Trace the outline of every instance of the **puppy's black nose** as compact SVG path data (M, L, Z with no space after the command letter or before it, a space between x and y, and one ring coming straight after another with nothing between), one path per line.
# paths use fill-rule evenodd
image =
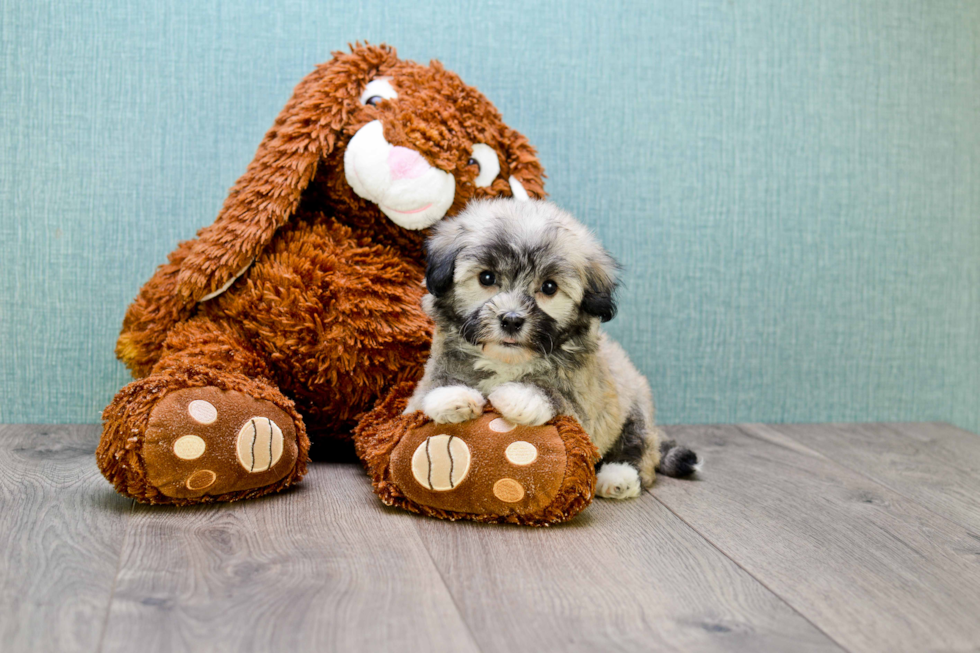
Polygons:
M509 312L500 317L500 320L503 330L509 334L515 334L520 331L521 328L525 321L524 317L514 312Z

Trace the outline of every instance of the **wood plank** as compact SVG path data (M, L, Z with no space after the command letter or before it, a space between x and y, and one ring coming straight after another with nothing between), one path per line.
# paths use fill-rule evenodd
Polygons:
M411 650L467 652L477 650L443 582L415 532L411 515L383 507L371 492L368 480L358 465L315 464L301 486L282 494L240 503L182 508L137 506L123 555L105 639L105 651L129 651L137 641L141 652L187 650L226 651L362 651Z
M980 436L944 423L872 423L868 424L782 425L772 427L841 464L868 477L952 520L980 535Z
M840 651L839 647L705 541L648 494L633 501L619 502L598 501L569 524L543 529L447 522L419 518L416 525L482 651L624 651L651 650L706 651Z
M707 460L700 482L683 483L664 478L653 490L655 497L832 638L852 651L972 650L980 646L980 540L960 526L767 426L668 427L669 434L700 451Z
M132 502L119 496L99 474L93 457L100 428L96 426L0 425L0 608L0 639L3 651L96 651L110 602L112 586Z

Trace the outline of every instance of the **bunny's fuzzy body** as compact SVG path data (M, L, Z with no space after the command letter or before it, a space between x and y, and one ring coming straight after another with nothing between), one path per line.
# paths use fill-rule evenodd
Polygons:
M431 323L421 308L423 265L420 245L406 243L401 247L377 241L335 218L321 213L302 217L283 228L269 248L256 261L247 277L238 280L228 291L203 305L194 320L230 325L240 334L242 342L266 363L267 376L297 404L311 435L348 438L359 414L370 408L393 383L420 378L430 345ZM182 343L172 347L176 338L173 332L163 347L177 358L188 348ZM172 365L171 356L162 365Z
M146 502L183 504L246 498L282 489L303 477L310 443L307 433L349 439L353 425L396 382L421 378L432 328L421 308L424 228L459 212L470 199L511 196L543 198L543 170L526 138L505 125L491 102L435 61L426 66L399 59L389 46L357 46L320 66L301 82L259 147L256 157L231 191L215 222L178 247L144 286L127 311L115 352L138 379L121 390L103 414L104 428L96 458L103 473L119 492Z

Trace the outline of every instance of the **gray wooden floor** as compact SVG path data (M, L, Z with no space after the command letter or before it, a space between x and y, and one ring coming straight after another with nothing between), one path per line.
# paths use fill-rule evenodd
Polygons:
M569 525L540 529L441 522L386 508L371 494L369 481L357 465L316 464L301 486L285 494L239 504L179 509L143 506L118 496L96 471L93 455L98 429L94 426L0 426L0 648L4 651L452 651L840 651L980 651L980 437L944 424L864 424L807 426L691 426L667 428L670 435L699 450L708 461L698 481L660 479L652 492L622 504L599 500Z

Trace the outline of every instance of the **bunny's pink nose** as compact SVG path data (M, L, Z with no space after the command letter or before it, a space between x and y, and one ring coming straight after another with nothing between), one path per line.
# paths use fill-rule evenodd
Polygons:
M393 180L408 179L414 179L423 175L430 167L421 155L417 152L411 149L398 146L394 146L391 150L387 158L387 162L390 169Z

